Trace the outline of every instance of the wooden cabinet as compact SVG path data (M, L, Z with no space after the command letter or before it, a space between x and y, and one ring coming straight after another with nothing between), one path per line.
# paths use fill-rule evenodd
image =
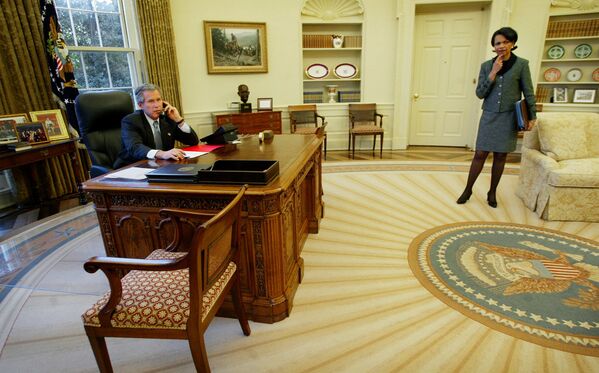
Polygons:
M302 22L303 90L303 103L360 102L361 96L362 26L362 22L334 23L324 22ZM338 47L334 47L334 37L338 37Z
M582 14L552 15L549 18L536 91L537 101L543 105L543 111L599 111L599 99L596 92L599 87L599 18L596 13Z
M213 113L215 128L227 124L233 124L238 128L237 132L241 134L255 134L265 130L271 130L276 134L282 134L281 111L260 111L262 112L240 113Z

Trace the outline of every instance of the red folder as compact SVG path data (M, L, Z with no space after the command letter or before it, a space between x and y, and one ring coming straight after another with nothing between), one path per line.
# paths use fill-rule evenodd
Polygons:
M191 146L181 149L184 151L191 151L206 152L210 152L215 149L222 147L224 146L222 145L194 145L196 146Z

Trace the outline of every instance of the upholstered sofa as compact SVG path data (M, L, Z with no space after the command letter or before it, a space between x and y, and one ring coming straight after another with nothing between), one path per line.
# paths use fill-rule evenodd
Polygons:
M523 201L527 207L546 220L589 221L599 222L599 113L553 113L539 113L537 124L533 130L525 134L522 149L522 157L518 187L516 193Z

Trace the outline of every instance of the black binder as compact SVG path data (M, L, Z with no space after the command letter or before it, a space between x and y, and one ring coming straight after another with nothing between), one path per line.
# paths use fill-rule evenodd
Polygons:
M146 176L149 182L174 183L197 183L199 171L208 170L212 167L212 164L178 164L172 164L166 165L147 173Z

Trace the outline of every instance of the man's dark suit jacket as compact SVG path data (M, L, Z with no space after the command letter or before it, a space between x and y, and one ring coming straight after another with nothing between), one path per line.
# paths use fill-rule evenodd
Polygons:
M138 110L122 118L121 124L121 139L122 137L121 151L114 165L115 170L116 169L143 159L147 159L147 153L151 150L156 148L152 130L142 110ZM173 148L176 140L188 145L197 145L199 141L196 133L191 129L191 133L186 133L179 129L177 124L165 116L160 116L159 120L161 136L163 145L161 150L167 151Z

